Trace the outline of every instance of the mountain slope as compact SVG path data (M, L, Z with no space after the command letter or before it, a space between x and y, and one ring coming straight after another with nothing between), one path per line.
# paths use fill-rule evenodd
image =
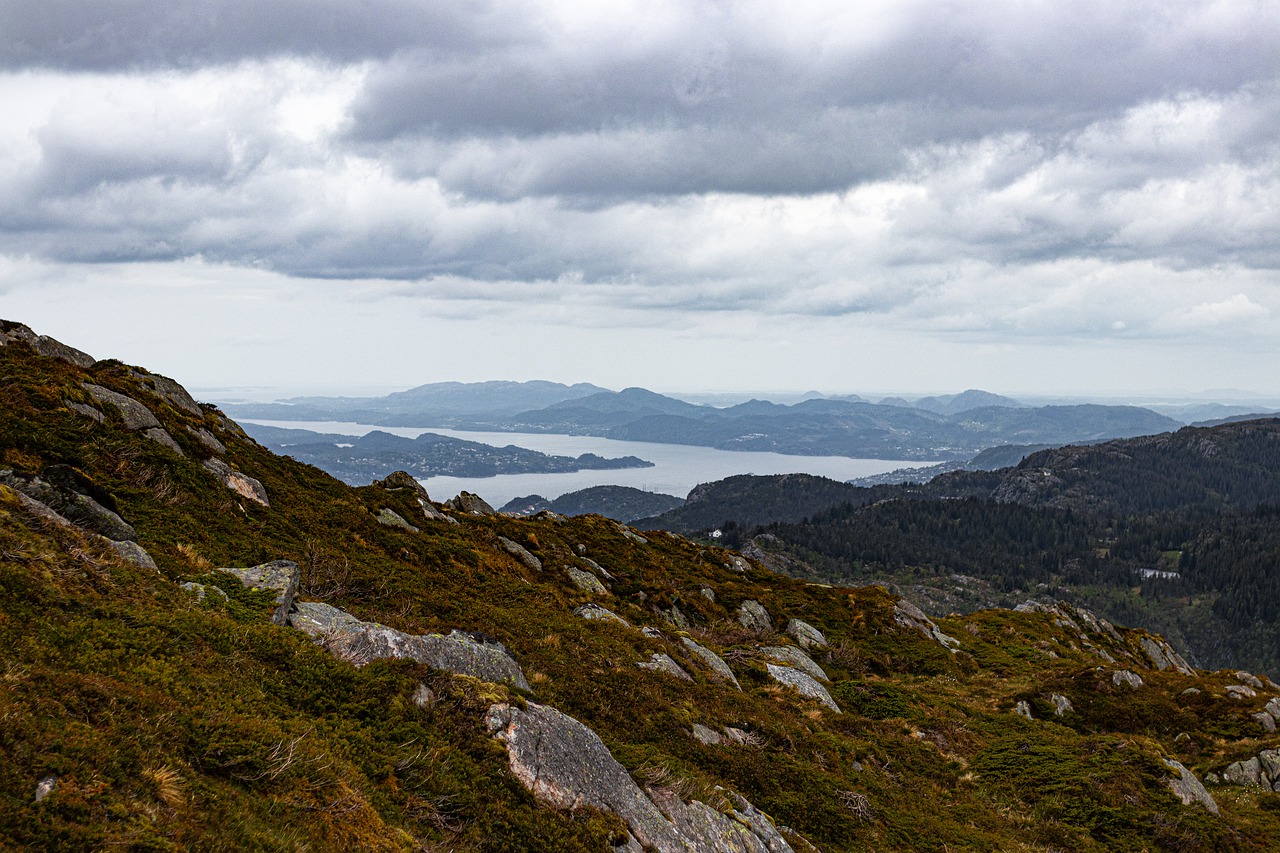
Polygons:
M1273 794L1227 782L1205 793L1195 777L1258 781L1256 755L1278 743L1259 720L1280 689L1250 674L1191 672L1154 636L1115 628L1080 610L993 611L934 622L880 588L833 589L771 574L731 552L666 535L646 537L601 517L512 519L490 514L467 496L441 507L399 475L360 489L258 446L214 408L197 404L173 381L112 361L65 362L0 325L0 641L6 651L0 693L0 845L17 849L516 850L1019 850L1267 850L1280 830Z

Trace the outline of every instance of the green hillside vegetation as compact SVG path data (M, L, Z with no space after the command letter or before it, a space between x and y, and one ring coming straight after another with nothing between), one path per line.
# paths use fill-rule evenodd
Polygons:
M496 707L553 707L591 728L652 802L703 802L716 814L745 809L739 795L770 817L784 845L802 850L1266 850L1280 834L1280 794L1239 784L1209 784L1219 814L1174 792L1171 759L1208 778L1280 744L1260 723L1280 689L1245 672L1178 672L1144 631L1113 630L1070 608L1041 612L990 610L928 623L881 587L837 588L773 574L727 550L666 534L641 535L602 516L510 518L421 505L410 488L350 487L314 468L264 450L212 407L189 405L170 381L110 360L79 366L0 340L0 610L0 846L18 849L609 851L636 826L606 809L554 807L528 790L486 722ZM511 650L530 690L395 658L353 666L301 631L273 621L278 599L220 570L278 560L299 564L298 601L324 602L414 636L462 630ZM825 636L808 648L842 714L775 681L776 646L799 652L797 618ZM125 395L153 412L160 427L133 427L84 382ZM116 512L157 565L91 531L113 523L103 510ZM740 691L689 650L689 638L729 664ZM679 663L689 681L636 666L661 652ZM41 482L73 523L60 520L28 495ZM574 614L588 603L608 609L630 624ZM773 624L749 626L750 602L758 602ZM595 579L603 591L585 592L565 566ZM204 585L203 599L179 586L185 581ZM1232 699L1245 676L1259 687ZM1138 688L1116 680L1122 671L1141 678Z

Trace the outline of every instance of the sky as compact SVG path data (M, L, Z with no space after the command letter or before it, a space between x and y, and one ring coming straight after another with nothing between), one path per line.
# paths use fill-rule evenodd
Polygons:
M145 366L199 389L386 390L439 381L536 378L679 391L953 392L972 387L1013 394L1164 394L1233 388L1280 395L1280 13L1272 0L888 2L507 2L503 0L0 0L0 314L94 354Z

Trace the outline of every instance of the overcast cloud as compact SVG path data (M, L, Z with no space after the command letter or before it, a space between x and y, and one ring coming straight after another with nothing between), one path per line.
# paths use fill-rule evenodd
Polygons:
M102 354L148 363L198 383L253 384L237 375L252 364L260 382L320 386L314 365L333 358L327 376L346 385L408 385L444 379L543 378L656 387L865 389L1103 391L1238 385L1280 394L1280 387L1280 18L1271 2L913 2L847 3L681 2L618 4L308 0L4 0L0 18L0 303L3 313ZM174 339L139 326L142 316L176 330ZM460 366L445 354L484 341Z

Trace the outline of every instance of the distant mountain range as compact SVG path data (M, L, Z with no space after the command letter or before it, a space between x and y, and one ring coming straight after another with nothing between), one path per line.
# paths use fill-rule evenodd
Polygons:
M407 471L419 480L435 476L478 477L526 473L565 473L586 470L607 470L652 467L652 463L634 456L609 459L588 453L575 457L552 455L511 445L500 447L428 433L411 439L376 430L360 437L295 429L286 429L244 422L243 429L267 449L319 468L351 485L365 485L398 470Z
M967 460L982 449L1002 445L1057 445L1165 432L1182 425L1177 420L1141 407L1090 404L1029 407L1013 399L978 390L911 401L892 399L872 403L856 398L811 398L788 406L757 399L723 408L694 404L637 387L614 392L586 384L569 386L546 382L438 383L379 398L296 398L279 403L227 405L235 417L302 421L353 420L376 425L442 427L475 430L585 435L617 439L789 454L913 460Z

